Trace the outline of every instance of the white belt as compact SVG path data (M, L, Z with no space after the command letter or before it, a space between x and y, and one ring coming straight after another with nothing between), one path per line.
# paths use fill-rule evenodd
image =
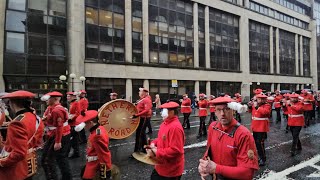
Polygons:
M276 103L281 103L279 102L273 102Z
M87 156L86 158L88 163L89 162L90 162L98 160L98 156Z
M181 107L185 108L188 107L192 107L190 106L185 106L181 105Z
M216 107L214 106L208 106L211 108Z
M199 110L206 110L208 108L199 108Z
M288 114L288 116L293 118L300 117L304 117L304 115L303 114L299 114L295 115Z
M55 130L57 128L52 126L47 126L47 129L51 130ZM63 123L63 127L68 126L68 122L66 121L67 122Z
M312 104L310 103L304 102L304 104Z
M252 117L252 120L269 120L269 118L264 118Z

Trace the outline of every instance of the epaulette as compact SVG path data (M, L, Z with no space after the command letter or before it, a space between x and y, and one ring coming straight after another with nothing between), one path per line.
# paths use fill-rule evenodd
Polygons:
M97 128L96 131L96 135L100 135L101 133L101 132L100 128Z
M17 116L14 120L19 121L20 121L26 116L23 114L21 114Z

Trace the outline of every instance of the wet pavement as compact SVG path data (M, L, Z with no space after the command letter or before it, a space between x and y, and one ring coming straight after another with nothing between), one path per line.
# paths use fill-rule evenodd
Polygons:
M273 121L270 125L270 130L266 143L267 165L255 173L255 179L320 179L320 117L312 121L310 127L302 129L300 136L303 148L302 152L294 157L290 157L290 150L292 139L290 132L286 134L285 131L286 122L283 118L281 123L276 123ZM133 159L129 158L134 149L134 134L130 137L122 140L110 140L110 144L109 148L112 153L112 163L118 166L121 172L121 179L149 179L150 176L153 169L153 166L141 163ZM205 137L198 139L196 138L199 126L199 118L193 116L190 118L191 122L191 130L185 130L186 139L185 148L185 170L182 179L200 179L200 177L197 169L198 165L198 161L202 156L205 150L206 141ZM81 145L81 157L69 161L70 163L74 179L80 179L80 172L85 163L85 145ZM153 134L148 135L151 139L155 138L158 132L159 126L161 123L160 116L156 116L152 118ZM242 124L249 128L250 125L250 113L242 114ZM39 165L39 172L33 179L45 179L41 165ZM273 119L275 119L275 112L273 112ZM182 121L182 116L179 121ZM209 119L207 116L207 123Z

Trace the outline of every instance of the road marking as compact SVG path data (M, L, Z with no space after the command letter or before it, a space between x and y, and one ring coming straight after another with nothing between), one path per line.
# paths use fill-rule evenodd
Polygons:
M270 171L266 176L259 179L260 180L272 180L285 179L289 179L286 176L303 168L309 166L311 166L320 161L320 154L317 155L310 159L305 161L303 161L299 164L295 165L280 172L278 172ZM320 175L316 176L316 174L314 173L310 174L317 177L320 177Z

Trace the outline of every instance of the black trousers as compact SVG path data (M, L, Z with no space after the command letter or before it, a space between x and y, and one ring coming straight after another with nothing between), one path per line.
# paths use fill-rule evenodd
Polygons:
M200 124L199 131L199 135L207 135L207 131L205 123L206 117L207 116L202 116L198 117L200 118Z
M70 133L69 135L63 136L61 141L62 147L60 150L56 151L54 149L55 137L53 137L49 138L47 142L45 144L43 149L43 153L41 161L45 174L47 180L57 180L58 178L56 171L55 160L61 172L62 176L62 180L71 180L72 176L70 167L68 159L68 154L70 146Z
M190 129L190 123L189 118L191 113L183 113L184 119L182 126L185 128L185 127L189 129Z
M281 122L281 116L280 112L281 108L275 108L277 117L276 120L276 122Z
M152 133L151 118L152 117L148 117L147 119L146 117L146 123L148 130L149 133Z
M290 130L292 134L293 140L291 148L291 151L294 152L297 150L301 150L302 147L301 144L299 137L300 132L302 128L301 126L290 126Z
M74 151L73 154L75 155L79 155L79 133L75 131L75 126L72 126L71 129L71 141L70 139L71 147L72 147Z
M287 114L283 114L283 115L285 119L286 120L287 120L286 130L289 130L288 121L288 115Z
M155 169L154 169L151 175L151 180L180 180L182 175L181 176L173 177L166 177L159 175Z
M312 118L312 116L313 110L309 110L311 111L306 111L305 110L304 115L306 122L306 126L309 126L310 125L310 121Z
M210 115L210 119L208 125L208 126L214 121L216 121L215 112L211 112Z
M82 143L87 143L87 137L86 139L85 129L82 129L79 133L79 137L81 138L78 140Z
M146 152L144 148L144 145L147 145L147 140L145 130L146 132L147 122L146 124L147 118L140 118L139 126L138 127L136 132L136 136L135 143L134 152Z
M241 115L237 112L236 111L235 119L240 123L241 123Z
M259 157L261 159L264 161L266 161L265 145L264 143L267 138L267 133L265 132L253 132L253 135L255 142Z

